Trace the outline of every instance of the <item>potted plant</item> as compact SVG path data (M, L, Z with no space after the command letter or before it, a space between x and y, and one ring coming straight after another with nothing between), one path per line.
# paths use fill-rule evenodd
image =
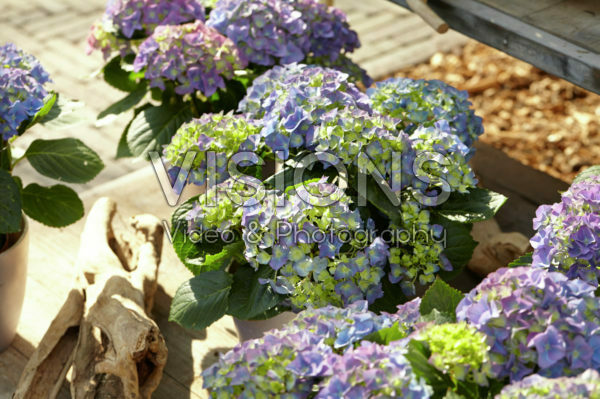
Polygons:
M89 51L101 50L107 63L100 72L106 83L128 94L97 115L102 124L116 115L133 109L133 117L125 128L118 146L117 157L146 156L149 151L161 152L181 125L206 113L213 113L235 111L254 77L275 65L302 61L327 65L351 72L354 77L370 85L370 80L364 71L350 61L345 55L360 46L356 33L350 29L344 14L340 11L311 0L282 1L278 0L167 1L120 0L109 4L102 19L93 25L88 39ZM248 26L253 26L253 32L249 33Z
M437 115L436 98L421 106L421 123L409 135L398 129L402 121L389 116L348 80L348 75L329 68L292 64L271 69L256 79L239 107L245 115L208 115L181 128L163 154L173 185L180 188L187 182L202 184L208 179L215 182L204 195L188 200L172 215L173 248L195 277L182 285L172 301L171 319L189 328L204 328L227 313L239 320L270 319L283 311L330 305L343 306L365 299L373 311L392 311L432 283L437 276L449 280L457 276L470 258L475 245L470 235L471 223L492 217L506 199L502 196L476 186L476 179L467 162L472 152L445 118L470 117L459 132L467 134L472 123L480 123L468 107ZM263 158L278 160L280 171L271 177L263 176ZM455 94L447 90L443 101L448 107ZM409 97L401 100L409 110L414 108Z
M84 211L83 204L74 190L62 184L46 187L33 183L26 184L14 173L14 167L26 159L39 174L67 183L85 183L94 178L104 166L98 155L79 140L71 138L46 140L38 139L33 141L24 153L18 153L15 144L24 133L35 124L42 124L49 128L64 127L80 121L81 117L78 113L79 104L65 100L56 93L49 91L45 86L50 80L48 74L34 57L23 52L10 43L0 47L0 88L5 95L0 103L0 131L2 135L0 150L0 190L2 197L0 208L0 302L2 306L0 313L0 350L5 349L13 339L24 301L28 247L28 217L51 227L63 227L75 222L83 216Z

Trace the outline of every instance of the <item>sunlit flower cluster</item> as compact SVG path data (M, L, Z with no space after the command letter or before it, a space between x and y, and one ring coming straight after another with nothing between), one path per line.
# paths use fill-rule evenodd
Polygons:
M250 62L261 65L269 66L303 61L308 55L326 56L334 60L341 54L352 51L359 46L357 33L350 29L345 16L341 11L328 7L313 0L219 0L211 12L207 24L233 40Z
M7 140L16 135L21 124L30 119L42 108L44 101L49 92L43 87L50 79L48 74L43 68L37 59L17 48L14 44L9 43L0 47L0 90L2 94L0 101L0 133L3 140Z
M150 81L150 86L165 90L165 82L172 82L175 86L175 93L182 95L197 92L209 98L218 89L225 89L225 81L234 77L234 71L244 68L246 64L233 43L215 30L198 21L190 24L158 26L151 36L141 44L133 65L135 71L145 70L145 78Z
M267 281L277 293L291 295L292 305L296 308L334 304L340 306L364 299L372 302L383 295L380 281L384 274L384 267L387 259L388 247L380 238L368 243L353 233L368 228L357 210L350 210L350 200L339 187L322 180L307 183L296 189L275 197L268 195L261 201L252 198L244 204L242 223L246 259L255 268L262 264L268 264L278 274Z
M211 176L217 184L224 182L229 177L228 164L234 154L240 153L238 162L239 166L244 166L244 159L249 158L243 152L254 152L259 149L261 124L257 121L253 121L239 115L227 114L204 114L199 118L191 121L181 126L163 152L163 157L166 162L168 174L171 178L171 183L175 184L177 178L185 178L185 174L181 170L187 157L195 154L193 161L190 165L186 165L189 169L189 175L184 183L176 186L182 188L187 183L203 186L207 181L208 157L211 151L214 155L214 169Z
M589 368L600 369L600 300L594 296L594 287L581 280L570 280L561 273L548 271L542 268L519 267L500 269L487 277L461 301L456 310L457 320L466 321L488 336L490 348L490 358L493 374L500 378L509 377L513 382L534 373L550 377L577 374Z
M580 399L596 399L600 398L600 374L596 371L590 369L575 377L566 377L548 378L536 374L519 381L506 386L502 390L496 397L496 399L555 399L559 398Z
M533 223L536 234L531 240L531 244L534 249L532 266L548 268L549 270L563 272L570 278L581 278L597 287L600 273L600 176L593 176L580 182L573 184L562 196L561 202L550 205L543 205L538 208Z
M133 51L133 46L139 44L141 40L151 35L156 27L160 25L177 25L197 21L205 21L205 9L201 1L193 0L111 0L108 4L102 19L93 25L88 40L88 52L98 49L102 51L105 58L109 58L113 53L118 52L123 56Z
M394 117L399 120L399 128L410 134L419 126L432 126L437 122L442 120L447 122L451 133L457 135L466 146L471 147L474 142L483 132L482 119L473 113L467 91L461 91L443 82L436 80L415 80L407 78L395 78L376 83L376 87L368 90L368 94L373 102L373 108L380 113Z

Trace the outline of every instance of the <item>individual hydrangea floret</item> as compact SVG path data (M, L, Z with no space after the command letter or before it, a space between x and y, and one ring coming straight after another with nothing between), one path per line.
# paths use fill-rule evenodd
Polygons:
M332 304L340 306L364 299L372 302L383 295L381 283L387 258L387 245L378 238L369 243L367 230L358 210L350 210L350 200L340 188L323 180L305 183L301 187L278 196L267 195L262 201L250 200L244 204L242 223L244 228L245 258L255 269L261 264L267 264L276 272L276 276L262 282L270 284L277 293L291 295L292 306L300 309L310 306L318 307ZM362 236L354 233L363 230Z
M332 376L325 381L315 398L319 399L358 398L387 398L394 397L415 399L420 398L430 398L433 394L433 390L425 381L414 374L411 365L404 356L405 352L404 346L393 343L385 346L370 342L363 342L361 345L344 353L338 361L334 364Z
M143 39L151 35L156 27L160 25L174 25L205 20L205 9L201 1L193 0L110 0L108 4L102 19L94 24L88 37L88 54L95 49L101 50L105 58L109 58L111 54L118 51L123 56L131 52L133 46L137 45Z
M401 203L402 220L397 224L393 222L390 226L390 230L395 232L390 245L389 255L390 270L388 276L391 283L399 284L405 295L415 296L417 283L424 286L433 282L439 270L452 271L452 265L444 254L446 234L442 226L430 223L430 211L424 208L421 204L414 200L405 198Z
M246 65L245 60L240 56L236 47L230 40L211 28L199 21L194 23L174 26L165 25L157 27L152 35L141 44L133 65L136 72L145 69L145 78L150 81L150 86L165 90L165 83L169 82L175 85L175 92L181 95L190 94L196 92L206 97L210 97L219 89L225 89L225 81L233 78L236 70L243 69Z
M581 278L597 287L600 273L600 176L593 176L585 180L575 183L562 195L561 202L550 205L543 205L538 208L533 223L536 233L531 240L531 244L534 249L532 266L543 267L553 271L559 271L564 273L570 278Z
M274 151L282 152L281 157L287 159L290 149L304 148L312 150L316 144L315 137L315 130L320 125L322 116L333 109L355 108L371 112L368 97L353 84L348 81L348 75L330 68L294 64L284 67L276 67L257 78L249 89L246 98L239 104L239 110L255 118L265 120L262 134L265 138L265 143Z
M600 374L596 371L590 369L575 377L566 377L548 378L536 374L528 377L520 381L505 386L495 399L555 399L559 398L580 399L600 399Z
M466 146L470 147L483 132L482 119L474 114L471 108L471 103L468 99L468 93L457 89L439 80L415 80L408 78L393 78L377 83L374 88L368 90L369 95L373 102L373 108L380 113L394 117L400 121L399 128L410 134L419 126L433 126L435 122L442 120L447 121L451 133L457 135Z
M18 130L22 123L32 118L44 105L44 100L48 93L44 86L50 79L48 74L36 58L20 50L12 42L0 47L0 90L2 94L0 101L0 131L2 140L7 140L18 134Z
M452 192L465 193L477 185L477 180L473 171L468 162L470 150L454 135L449 133L446 122L442 121L430 127L419 126L410 136L411 141L416 153L416 160L413 165L413 171L416 176L412 185L415 189L421 190L426 196L434 187L436 192L440 190L448 194ZM436 200L432 198L431 205L438 205ZM440 201L444 196L439 196Z
M185 174L181 170L187 157L192 153L196 154L192 163L186 183L175 186L182 188L187 183L203 186L207 180L208 160L209 152L214 152L214 176L210 176L216 184L224 182L230 176L228 172L228 164L234 155L239 153L239 160L233 158L240 166L244 166L243 160L248 158L244 152L253 152L259 149L261 124L258 122L239 115L227 114L204 114L199 118L191 121L180 127L163 152L163 158L167 166L167 171L174 185L177 178L185 178Z
M211 12L207 24L233 40L250 62L266 66L299 62L311 54L318 57L327 56L334 61L340 53L352 51L360 45L356 33L350 29L344 14L339 10L328 7L313 0L219 0Z
M487 335L493 375L499 378L509 377L511 381L516 381L535 373L550 377L576 374L590 368L600 369L600 299L594 296L594 287L581 280L570 280L562 273L550 272L542 268L518 267L500 269L488 276L459 303L456 312L458 321L466 321Z
M479 385L487 386L490 375L490 367L488 353L487 337L475 328L464 323L450 323L429 326L414 334L413 338L426 342L431 354L429 361L433 366L445 374L449 375L454 382L463 381L473 382Z

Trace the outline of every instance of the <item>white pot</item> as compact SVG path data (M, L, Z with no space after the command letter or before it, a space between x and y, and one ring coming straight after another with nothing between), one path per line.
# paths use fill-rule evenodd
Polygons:
M264 320L242 320L235 318L233 318L238 334L238 336L241 342L261 337L269 330L282 328L286 324L291 321L296 317L296 314L292 312L282 312L282 313L272 318Z
M29 242L29 232L27 219L23 216L23 228L21 232L9 235L9 245L7 249L0 253L0 353L8 348L15 336L23 305L26 285Z

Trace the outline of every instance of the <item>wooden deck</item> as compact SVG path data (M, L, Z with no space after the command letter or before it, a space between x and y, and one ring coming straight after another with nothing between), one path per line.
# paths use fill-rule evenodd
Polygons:
M532 64L548 72L589 90L600 94L600 2L596 0L537 0L533 1L513 0L431 0L428 4L454 29L473 38ZM406 7L406 0L389 0Z

